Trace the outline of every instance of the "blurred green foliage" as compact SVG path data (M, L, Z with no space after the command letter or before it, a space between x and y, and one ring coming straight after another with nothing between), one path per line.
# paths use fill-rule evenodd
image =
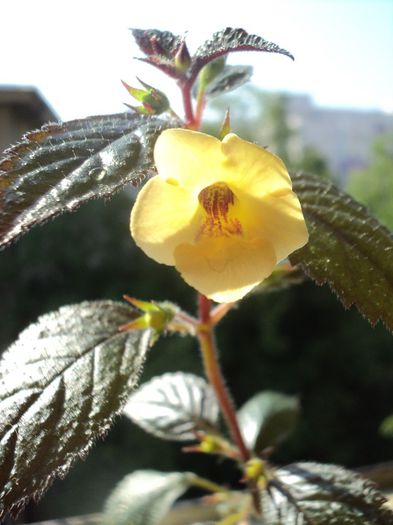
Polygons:
M393 134L389 133L380 137L375 141L373 149L373 159L371 164L367 169L356 171L351 173L348 185L349 192L356 198L368 206L373 213L388 227L393 228Z

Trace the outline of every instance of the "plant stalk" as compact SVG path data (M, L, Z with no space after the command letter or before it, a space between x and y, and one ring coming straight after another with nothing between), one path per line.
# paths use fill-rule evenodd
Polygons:
M199 295L199 305L200 325L197 332L199 342L205 371L207 377L215 393L221 408L224 417L233 439L239 450L241 458L245 462L250 459L250 452L246 446L238 424L234 405L224 380L219 363L215 344L210 312L210 301L204 295Z
M203 113L205 106L205 89L201 88L198 91L195 114L195 121L196 129L200 129L202 120Z
M196 129L196 123L192 103L191 90L191 86L187 81L182 83L178 83L182 94L186 123L186 128L191 129Z

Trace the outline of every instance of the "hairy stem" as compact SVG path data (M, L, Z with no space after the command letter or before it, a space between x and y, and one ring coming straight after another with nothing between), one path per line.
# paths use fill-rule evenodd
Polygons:
M191 88L193 87L187 82L179 84L183 99L183 105L185 114L186 124L187 129L196 129L196 123L192 103Z
M238 448L242 459L245 462L250 459L250 453L245 444L239 427L233 402L227 388L223 377L218 359L210 313L210 301L202 295L199 295L199 303L200 325L197 334L200 346L205 372L208 379L211 385L214 390L226 422L231 433L232 437Z
M198 91L196 106L195 115L195 123L196 129L200 129L202 120L203 113L205 106L205 89L201 88Z
M212 493L231 493L228 489L209 480L198 476L193 476L191 479L191 484L196 487L198 487Z

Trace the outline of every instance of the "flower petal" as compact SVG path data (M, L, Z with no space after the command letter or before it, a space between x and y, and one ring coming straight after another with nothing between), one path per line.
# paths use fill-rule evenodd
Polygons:
M195 244L184 243L178 246L175 251L176 267L186 282L203 294L217 302L232 302L240 299L254 287L271 274L276 263L274 250L270 242L261 239L254 241L244 241L239 238L225 237L211 239Z
M168 129L161 133L155 144L154 153L155 162L159 176L165 180L176 180L182 187L186 188L194 194L198 194L205 187L216 182L222 178L222 165L224 158L221 151L221 143L217 138L199 132L183 129Z
M201 226L202 220L198 200L181 187L169 183L156 176L149 180L139 193L131 213L130 227L132 235L136 243L148 256L161 263L175 265L174 254L175 247L181 243L188 242L196 236Z
M292 184L286 168L280 158L268 151L254 144L241 139L232 133L225 136L222 143L222 151L226 159L225 166L227 173L225 180L236 188L242 189L257 197L268 193L284 191L292 188Z
M267 195L257 198L247 193L237 191L236 196L238 200L238 216L243 228L243 234L246 239L251 239L260 238L268 240L272 244L278 263L289 255L289 254L305 245L308 240L308 233L299 201L295 193L290 190L277 194Z

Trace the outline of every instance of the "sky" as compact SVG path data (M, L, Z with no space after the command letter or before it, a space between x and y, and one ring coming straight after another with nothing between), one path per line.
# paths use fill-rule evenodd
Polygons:
M361 109L377 109L393 112L393 0L243 0L239 1L201 0L192 3L184 0L38 0L0 0L1 25L0 38L0 84L36 86L49 104L63 121L90 115L124 111L124 102L134 103L119 80L137 87L136 76L168 93L175 109L179 108L179 97L173 82L154 69L132 58L142 54L133 42L129 28L156 28L184 35L191 51L217 31L228 26L239 27L268 39L289 50L296 57L294 62L284 56L252 52L231 54L230 63L252 64L254 68L253 82L264 89L309 94L317 105Z

